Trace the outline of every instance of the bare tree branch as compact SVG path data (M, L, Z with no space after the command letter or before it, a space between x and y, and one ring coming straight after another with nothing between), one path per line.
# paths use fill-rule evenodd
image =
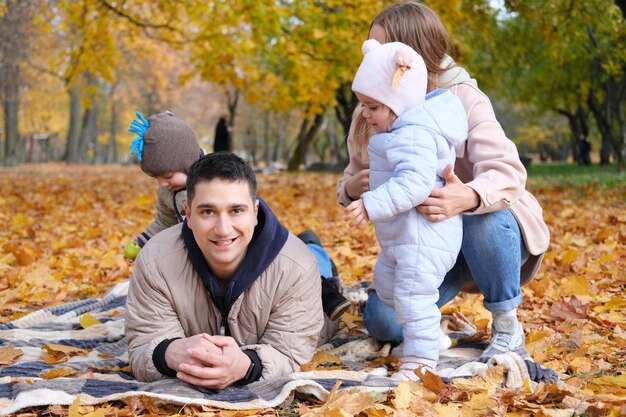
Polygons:
M174 26L169 23L156 24L149 22L143 21L125 12L120 10L106 0L100 0L100 2L103 6L117 15L127 20L134 25L144 29L144 33L150 38L172 44L182 45L194 41L194 39L189 37L185 32ZM163 37L157 36L150 32L150 30L171 32L180 36L183 40L168 39Z

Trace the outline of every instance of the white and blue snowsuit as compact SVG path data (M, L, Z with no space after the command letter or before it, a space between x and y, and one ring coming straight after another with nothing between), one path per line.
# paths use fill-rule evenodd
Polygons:
M375 228L377 238L382 250L374 270L375 289L382 301L395 309L396 315L403 328L405 356L414 356L437 361L439 357L440 312L436 305L439 287L445 275L455 264L462 242L462 219L459 214L440 222L432 222L414 209L429 196L434 187L444 187L443 168L455 161L455 147L466 139L468 129L465 111L459 99L447 90L437 90L427 94L425 103L408 110L394 121L389 132L376 134L370 138L367 151L370 161L370 191L363 194L364 206Z

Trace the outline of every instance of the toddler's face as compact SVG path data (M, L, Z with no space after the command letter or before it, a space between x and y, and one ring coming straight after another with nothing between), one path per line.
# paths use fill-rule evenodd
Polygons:
M396 118L396 116L388 107L377 101L369 97L359 93L355 93L359 101L363 107L363 116L370 125L373 130L377 133L386 132L390 130L391 125Z
M187 175L183 172L169 171L155 177L160 186L167 188L173 191L177 191L185 188L186 186Z

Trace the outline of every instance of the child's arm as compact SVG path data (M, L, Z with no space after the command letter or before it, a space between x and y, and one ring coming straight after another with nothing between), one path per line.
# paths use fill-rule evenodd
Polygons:
M165 188L159 186L157 196L156 206L157 212L155 218L137 238L139 244L143 247L148 240L161 231L179 223L174 206L173 193Z
M351 227L361 227L367 223L369 219L368 214L365 208L364 204L363 199L358 199L347 206L344 210L347 213L343 220L347 222L350 221L352 222L348 225Z
M412 127L406 127L396 134L391 134L386 142L386 158L393 169L392 177L374 190L364 193L362 197L370 220L375 222L389 219L396 215L413 209L424 201L429 195L435 185L438 159L437 154L437 146L432 133L424 128Z

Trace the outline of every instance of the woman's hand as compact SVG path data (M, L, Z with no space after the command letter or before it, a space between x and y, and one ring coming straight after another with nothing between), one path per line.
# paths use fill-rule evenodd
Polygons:
M434 188L430 195L416 210L424 215L431 221L441 221L460 213L477 208L480 202L478 194L471 188L466 185L454 174L453 167L450 163L444 170L444 176L447 184L442 188Z
M353 175L348 178L345 183L345 190L348 197L353 200L358 200L361 196L365 192L369 191L369 177L370 169L364 169Z

